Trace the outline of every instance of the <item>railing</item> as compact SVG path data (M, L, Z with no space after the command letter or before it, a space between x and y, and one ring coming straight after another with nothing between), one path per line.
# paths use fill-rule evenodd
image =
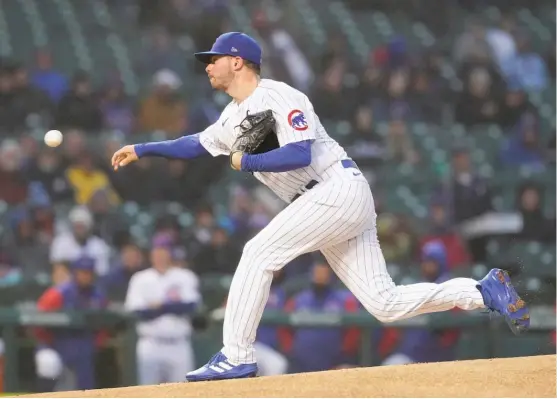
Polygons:
M43 312L32 310L18 310L10 308L0 308L0 326L5 345L5 392L17 392L19 387L18 374L18 353L19 342L16 332L20 327L77 328L123 328L125 335L123 353L122 384L126 386L136 385L136 345L137 339L135 326L136 320L131 314L115 311ZM360 354L360 362L362 366L373 365L372 330L383 325L366 312L352 313L314 313L304 312L288 313L273 311L266 311L262 319L262 324L280 326L329 328L355 326L363 330ZM417 327L442 328L483 329L488 345L488 356L493 352L502 322L501 317L490 317L478 311L473 312L451 313L444 312L424 315L389 324L390 327L405 328ZM549 331L555 329L555 314L552 306L540 306L531 308L531 330ZM224 315L224 309L217 309L211 313L211 321L221 326Z

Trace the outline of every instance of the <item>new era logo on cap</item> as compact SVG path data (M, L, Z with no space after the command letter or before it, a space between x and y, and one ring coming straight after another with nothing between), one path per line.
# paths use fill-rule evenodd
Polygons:
M256 40L249 36L240 32L229 32L218 36L210 51L200 52L194 54L199 61L210 64L213 56L218 55L230 55L243 58L256 64L260 65L262 60L262 50Z

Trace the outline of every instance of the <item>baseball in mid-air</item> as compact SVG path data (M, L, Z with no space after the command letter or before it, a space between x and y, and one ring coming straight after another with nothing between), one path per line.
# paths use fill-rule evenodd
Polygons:
M62 142L63 138L63 136L61 132L57 130L50 130L45 134L44 138L44 142L50 147L55 147L59 146Z

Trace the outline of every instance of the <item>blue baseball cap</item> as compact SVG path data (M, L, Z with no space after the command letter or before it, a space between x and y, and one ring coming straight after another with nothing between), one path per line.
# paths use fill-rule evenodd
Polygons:
M228 32L219 36L214 43L210 51L194 53L195 57L200 61L206 64L211 63L211 57L217 55L227 55L240 57L253 63L261 66L262 58L262 51L257 41L248 35L240 32Z
M95 271L95 267L96 261L92 258L87 256L83 256L71 262L71 269L76 270L81 270L94 272Z

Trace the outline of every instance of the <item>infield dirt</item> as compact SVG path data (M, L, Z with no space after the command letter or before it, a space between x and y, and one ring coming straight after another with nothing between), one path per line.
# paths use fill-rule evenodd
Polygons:
M100 398L151 397L325 397L556 397L556 355L482 360L351 369L316 373L312 373L216 382L165 384L154 386L141 386L85 391L59 392L24 396L29 397L96 397Z

